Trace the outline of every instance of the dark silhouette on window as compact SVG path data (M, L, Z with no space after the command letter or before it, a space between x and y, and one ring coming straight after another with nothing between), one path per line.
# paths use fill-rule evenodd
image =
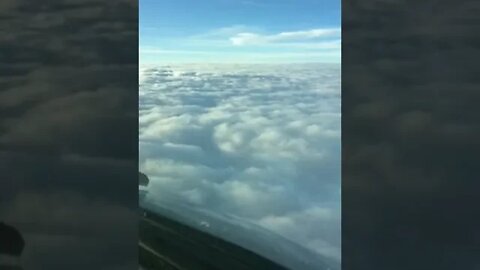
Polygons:
M19 231L15 228L0 221L0 269L21 269L19 261L25 247L25 241L23 237ZM15 260L10 260L13 258Z
M20 257L23 251L25 246L25 242L23 237L17 229L2 222L0 222L0 254L4 254L13 256Z
M140 172L139 173L139 185L142 186L147 186L149 184L149 180L147 176L144 173Z

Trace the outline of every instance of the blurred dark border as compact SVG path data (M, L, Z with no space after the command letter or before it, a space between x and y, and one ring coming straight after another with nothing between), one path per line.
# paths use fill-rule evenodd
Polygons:
M469 270L480 269L480 229L478 155L480 151L480 115L479 111L480 89L478 71L480 40L480 7L477 1L447 1L343 0L342 69L342 145L343 149L342 190L342 266L344 270L363 269L395 270L426 269L456 269Z
M95 269L138 269L138 221L137 217L138 191L138 0L55 0L49 1L1 0L0 8L0 221L17 229L26 241L20 260L24 269L74 270Z

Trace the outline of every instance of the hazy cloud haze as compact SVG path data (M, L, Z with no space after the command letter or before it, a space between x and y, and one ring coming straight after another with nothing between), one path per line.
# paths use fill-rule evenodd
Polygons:
M17 227L25 237L26 245L22 260L25 269L35 270L46 269L131 269L137 265L136 247L131 245L137 240L136 208L137 204L137 107L138 9L135 1L69 0L45 1L7 0L0 3L0 52L0 168L1 176L0 199L0 220Z

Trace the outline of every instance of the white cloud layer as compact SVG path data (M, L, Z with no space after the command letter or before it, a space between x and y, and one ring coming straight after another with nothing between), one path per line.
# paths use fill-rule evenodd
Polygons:
M340 260L340 66L335 64L303 64L299 65L187 65L142 67L140 73L140 167L151 179L150 192L159 196L163 193L176 194L189 202L213 211L224 212L251 220L321 254Z

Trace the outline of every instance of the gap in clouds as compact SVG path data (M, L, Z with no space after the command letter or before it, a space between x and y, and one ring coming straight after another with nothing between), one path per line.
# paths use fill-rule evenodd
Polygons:
M217 212L226 213L246 219L284 236L320 254L340 261L340 64L244 65L208 64L191 64L187 65L153 65L140 67L140 169L151 178L151 193L160 196L164 194L176 194L189 203Z

